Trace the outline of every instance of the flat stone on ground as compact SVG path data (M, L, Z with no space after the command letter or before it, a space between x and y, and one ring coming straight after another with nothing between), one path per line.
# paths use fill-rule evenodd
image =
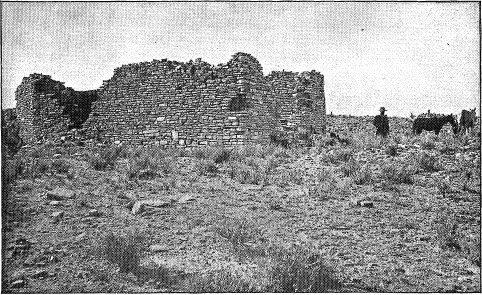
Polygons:
M47 192L47 199L52 200L60 201L66 199L70 199L75 197L75 192L71 190L63 188L55 188L54 190Z

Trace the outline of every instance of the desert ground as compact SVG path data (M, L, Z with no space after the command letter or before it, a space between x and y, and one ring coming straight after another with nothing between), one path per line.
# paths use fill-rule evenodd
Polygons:
M391 133L387 140L376 139L370 117L328 116L328 129L347 141L341 142L328 136L318 136L311 147L247 146L238 148L208 147L191 151L90 142L60 141L22 147L15 155L4 151L2 187L2 291L7 293L132 292L480 292L480 203L481 199L480 164L480 127L465 135L454 135L447 125L438 136L425 131L419 136L411 135L411 121L403 118L390 118Z

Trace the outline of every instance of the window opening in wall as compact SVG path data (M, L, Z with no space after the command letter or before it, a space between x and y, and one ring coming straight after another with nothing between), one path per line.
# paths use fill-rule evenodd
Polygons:
M313 101L311 97L308 93L298 93L297 97L298 103L298 108L305 107L311 109L313 105Z
M246 94L237 94L237 96L236 97L231 99L229 106L229 111L239 111L246 110L249 106L247 96Z

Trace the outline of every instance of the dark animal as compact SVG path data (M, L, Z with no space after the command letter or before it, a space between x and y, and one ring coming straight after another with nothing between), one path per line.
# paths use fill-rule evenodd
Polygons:
M475 108L468 111L463 109L461 114L460 121L460 129L459 131L464 133L465 134L472 128L474 127L476 120L476 115Z
M376 134L376 135L380 135L383 137L387 137L387 136L389 133L389 124L388 117L385 115L381 115L383 114L375 116L373 123L377 129Z
M457 123L455 118L452 114L450 115L445 115L430 117L421 118L419 117L414 120L412 131L416 134L420 134L423 130L430 131L434 131L437 136L443 127L447 123L451 123L454 134L457 133L457 128L458 130Z

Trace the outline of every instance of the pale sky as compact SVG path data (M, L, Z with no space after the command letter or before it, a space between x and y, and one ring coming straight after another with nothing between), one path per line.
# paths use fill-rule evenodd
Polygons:
M407 116L424 112L456 113L465 108L480 107L480 72L479 3L402 3L398 2L384 3L299 3L293 2L275 3L112 3L12 3L2 3L2 108L14 107L14 92L23 77L35 72L49 75L76 90L97 89L113 75L114 68L125 64L165 58L185 62L199 57L212 64L226 63L233 54L240 51L250 53L260 61L266 75L275 70L305 71L316 70L324 74L327 113L359 115L376 115L380 106L386 106L388 115Z

